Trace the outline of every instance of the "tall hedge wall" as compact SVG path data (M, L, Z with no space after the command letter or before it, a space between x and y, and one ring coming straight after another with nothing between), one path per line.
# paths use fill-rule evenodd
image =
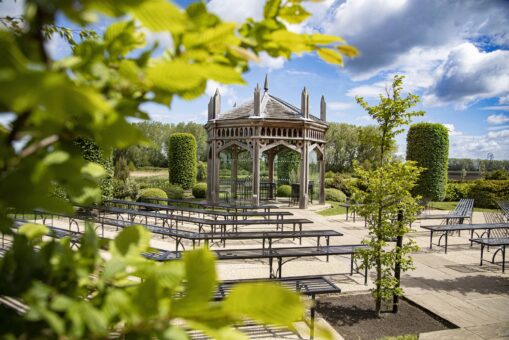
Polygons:
M439 201L443 200L446 192L449 148L448 131L444 125L431 123L418 123L411 126L407 135L407 150L406 159L416 161L418 166L425 168L424 172L420 176L419 180L414 190L414 194L417 194L429 199Z
M168 148L169 179L170 183L179 185L186 189L192 188L195 183L196 177L196 173L197 149L195 137L189 133L175 133L169 136Z

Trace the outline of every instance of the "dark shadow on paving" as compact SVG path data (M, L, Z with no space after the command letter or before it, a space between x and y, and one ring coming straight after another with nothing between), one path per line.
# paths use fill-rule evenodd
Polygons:
M455 291L465 295L469 293L492 294L509 294L509 277L504 277L480 274L478 275L471 275L450 279L436 279L425 277L413 277L410 279L403 279L402 284L404 288L417 287L432 291ZM452 269L458 270L453 267Z
M320 299L317 310L346 340L351 339L377 339L386 336L394 336L449 329L453 326L430 313L404 300L400 301L400 311L398 314L384 313L381 318L377 318L374 309L374 300L370 294L363 294L359 295L348 295L337 297L328 297Z

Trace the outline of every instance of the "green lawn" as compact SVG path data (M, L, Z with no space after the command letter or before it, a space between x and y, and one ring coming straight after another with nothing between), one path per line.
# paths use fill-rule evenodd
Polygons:
M458 203L459 202L433 202L432 201L431 206L436 209L450 211L454 210L454 209ZM499 209L476 208L474 208L474 212L495 212Z
M322 216L330 216L342 214L346 214L346 209L337 205L338 203L336 202L328 201L325 203L331 204L331 208L328 208L318 212L317 213Z

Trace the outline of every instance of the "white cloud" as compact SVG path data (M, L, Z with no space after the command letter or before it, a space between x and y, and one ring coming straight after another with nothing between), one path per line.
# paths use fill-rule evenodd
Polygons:
M487 122L492 125L503 124L509 122L509 117L503 114L493 114L489 116L488 115Z
M509 82L509 51L498 50L491 52L483 52L471 43L464 43L453 49L449 54L446 60L434 73L434 80L433 84L424 97L425 102L429 104L438 104L455 103L457 107L463 108L469 104L479 99L490 98L509 94L509 89L507 85Z
M496 110L505 111L509 111L509 106L489 106L481 108L483 110Z
M353 102L328 102L327 104L327 108L333 110L341 111L351 109L355 107L355 106Z
M497 131L490 131L486 134L482 135L469 135L462 133L450 135L450 152L449 150L450 157L459 158L481 158L489 153L493 153L496 159L509 159L509 129L505 130Z
M443 55L442 47L456 46L468 39L481 38L495 40L501 45L509 45L509 36L507 29L509 22L509 8L507 2L488 0L449 1L396 0L392 1L378 0L347 0L343 2L338 0L330 9L330 13L323 25L326 32L340 35L359 48L361 56L352 60L348 60L346 70L359 79L366 79L388 69L398 70L405 63L400 58L415 49L420 51L421 58L432 59L434 55ZM412 64L417 65L421 62L420 58L413 60Z
M444 123L446 124L441 124L443 125L447 128L449 132L449 136L457 136L462 135L462 132L456 130L455 125L450 123Z
M378 98L380 93L385 93L386 83L384 82L379 82L369 85L363 85L349 89L346 94L347 96L354 97L359 96L367 98Z
M213 96L218 89L221 96L223 107L220 109L223 111L230 109L235 103L239 104L239 99L237 94L235 90L230 86L221 84L213 80L209 80L206 87L205 94L209 97ZM223 104L227 104L226 106Z
M272 57L265 52L261 52L259 55L260 59L257 65L261 67L268 68L269 72L273 70L280 69L284 66L286 60L282 57L275 57L277 58Z
M207 8L212 12L220 17L225 21L230 21L240 23L244 22L247 18L252 18L256 20L261 20L263 17L263 3L258 0L212 0L207 3Z

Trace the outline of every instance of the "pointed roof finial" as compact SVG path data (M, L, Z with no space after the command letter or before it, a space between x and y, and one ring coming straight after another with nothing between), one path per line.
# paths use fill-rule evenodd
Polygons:
M215 95L220 95L219 90L219 88L216 88Z
M260 92L260 87L258 83L257 84L255 90L255 92Z
M235 103L234 101L233 107L235 108L237 105L236 101Z
M268 87L268 74L266 74L264 82L264 88L265 92L267 92L269 88Z

